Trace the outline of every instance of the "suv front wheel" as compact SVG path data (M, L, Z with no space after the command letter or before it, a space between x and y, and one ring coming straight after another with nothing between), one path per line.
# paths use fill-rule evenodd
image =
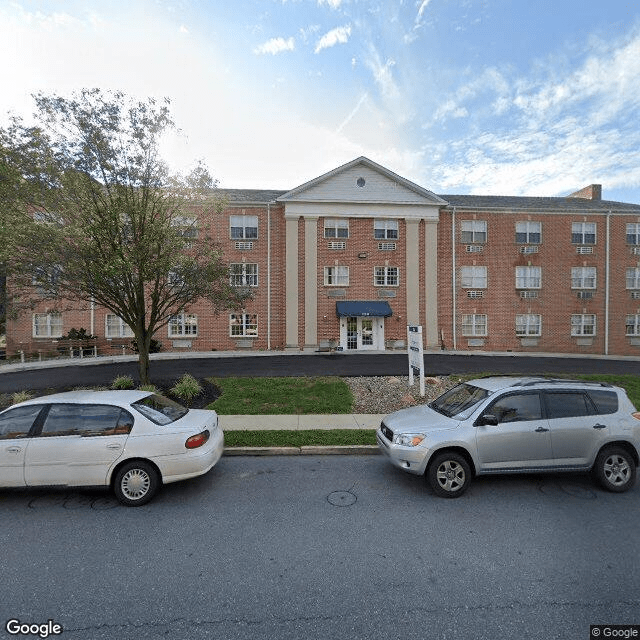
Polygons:
M446 452L436 455L429 465L427 472L427 479L431 487L436 494L442 497L451 498L456 498L462 495L468 487L471 480L471 470L469 464L463 456L454 452Z
M635 484L636 468L633 457L624 449L620 447L610 447L602 450L597 457L593 469L596 476L604 488L613 492L623 492L631 488Z

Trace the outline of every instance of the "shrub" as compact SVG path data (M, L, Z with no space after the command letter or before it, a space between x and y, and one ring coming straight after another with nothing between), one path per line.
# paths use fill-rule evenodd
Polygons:
M134 382L131 376L127 375L118 375L113 381L111 385L111 389L118 390L125 390L134 389Z
M194 377L187 373L185 373L170 390L173 395L179 398L188 404L199 394L201 393L203 389L201 384Z
M20 391L12 394L11 397L11 405L15 404L29 400L33 396L27 391Z
M139 390L148 392L153 393L158 393L158 389L153 384L149 384L147 385L142 385L138 387Z

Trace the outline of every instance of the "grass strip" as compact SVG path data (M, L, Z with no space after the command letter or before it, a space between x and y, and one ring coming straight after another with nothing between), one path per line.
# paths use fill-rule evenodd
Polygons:
M221 415L273 415L284 414L288 415L309 414L351 414L354 400L348 385L341 378L334 376L322 377L283 377L269 378L247 377L211 378L207 379L221 390L221 396L206 408L213 409Z
M372 445L376 444L375 430L369 429L335 429L333 430L302 430L298 431L278 430L252 431L225 431L225 447L286 447Z

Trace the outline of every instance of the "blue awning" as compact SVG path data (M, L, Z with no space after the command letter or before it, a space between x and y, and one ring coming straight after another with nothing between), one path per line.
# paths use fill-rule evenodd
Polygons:
M338 317L352 317L356 316L375 317L388 317L392 315L392 310L388 302L384 301L338 301L336 304L336 312Z

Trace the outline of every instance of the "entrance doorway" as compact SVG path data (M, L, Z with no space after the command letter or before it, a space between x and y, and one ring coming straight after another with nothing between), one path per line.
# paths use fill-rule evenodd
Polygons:
M340 345L345 350L384 350L384 318L378 317L350 316L341 318L340 327Z

